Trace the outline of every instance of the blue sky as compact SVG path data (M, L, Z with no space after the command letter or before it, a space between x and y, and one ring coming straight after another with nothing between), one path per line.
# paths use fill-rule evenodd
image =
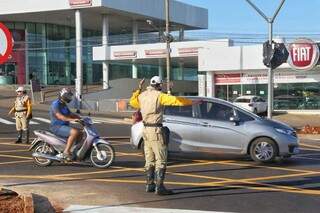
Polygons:
M179 1L191 4L197 6L207 8L209 12L209 30L207 31L221 33L247 33L251 34L260 33L267 33L268 28L265 20L244 0L179 0ZM286 0L274 23L274 33L289 34L318 34L317 37L320 37L320 0ZM271 17L281 1L279 0L252 0L252 2L258 6L266 15Z

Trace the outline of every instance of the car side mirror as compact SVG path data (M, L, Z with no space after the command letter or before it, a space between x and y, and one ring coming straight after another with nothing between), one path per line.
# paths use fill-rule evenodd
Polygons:
M240 119L239 118L235 116L232 116L229 118L230 122L233 122L235 126L239 125Z

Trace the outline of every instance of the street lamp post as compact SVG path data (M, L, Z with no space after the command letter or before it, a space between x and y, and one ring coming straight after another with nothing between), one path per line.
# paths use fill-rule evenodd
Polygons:
M272 17L270 18L269 18L255 5L250 1L252 0L246 0L263 18L267 21L268 25L269 44L270 44L272 49L273 49L272 45L273 33L273 23L280 10L283 5L285 1L286 0L282 0L276 11ZM272 119L273 105L273 70L271 64L270 67L268 69L268 114L268 118Z
M170 78L171 60L171 56L170 39L170 23L169 6L169 0L165 0L165 7L166 25L166 37L165 35L166 41L166 46L167 52L166 59L167 77L167 93L170 94L171 94L170 82Z

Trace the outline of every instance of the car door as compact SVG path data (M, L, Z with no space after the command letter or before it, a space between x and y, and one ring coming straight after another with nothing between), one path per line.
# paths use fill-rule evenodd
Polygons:
M193 151L195 142L199 139L200 129L195 106L182 106L178 107L165 107L164 125L170 129L170 136L169 151L183 151L187 152L189 151Z
M246 139L246 135L244 129L244 127L241 122L236 124L234 122L230 121L230 117L234 117L236 116L232 105L229 105L212 101L204 101L200 106L200 117L199 119L201 143L199 144L204 150L218 152L241 153L245 147Z

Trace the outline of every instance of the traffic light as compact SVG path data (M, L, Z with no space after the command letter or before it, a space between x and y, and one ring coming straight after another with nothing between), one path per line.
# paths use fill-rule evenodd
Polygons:
M278 43L272 42L272 43L274 47L272 49L272 45L269 44L269 41L266 41L263 45L263 62L265 66L270 67L273 69L274 69L280 66L281 64L286 62L288 58L289 54L289 53L286 48L284 43Z

